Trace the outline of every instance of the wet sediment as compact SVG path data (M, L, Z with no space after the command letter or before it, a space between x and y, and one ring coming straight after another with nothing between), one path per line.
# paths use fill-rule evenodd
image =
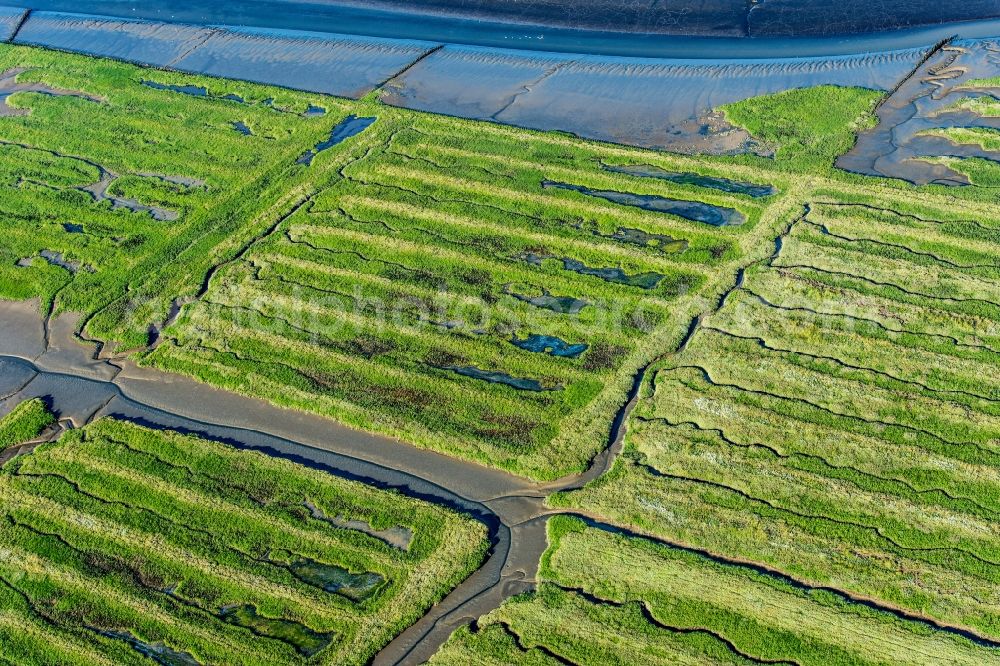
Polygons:
M861 174L906 180L914 184L969 185L968 177L944 164L923 159L939 157L978 158L1000 162L1000 151L992 151L975 144L960 144L929 132L942 129L979 127L1000 130L1000 118L982 116L954 105L966 97L995 96L996 90L968 83L976 79L988 79L1000 75L1000 47L995 40L943 42L929 50L919 65L903 79L877 109L878 125L860 134L854 148L837 160L837 167Z

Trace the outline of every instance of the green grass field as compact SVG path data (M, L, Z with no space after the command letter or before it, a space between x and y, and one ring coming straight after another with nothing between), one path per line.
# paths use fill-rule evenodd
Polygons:
M920 208L883 197L878 203L844 204L850 197L830 191L815 197L808 214L792 225L774 258L752 267L721 309L706 318L684 350L664 360L653 378L649 397L636 413L626 451L613 472L582 493L560 496L554 503L580 507L664 538L767 564L806 580L878 599L992 636L1000 636L1000 612L997 513L1000 418L1000 383L996 370L1000 358L1000 263L997 249L1000 214L993 209Z
M0 47L0 68L29 68L19 78L86 94L88 98L15 92L8 103L27 114L0 118L0 166L15 213L0 263L0 297L41 297L44 309L83 312L82 335L113 342L146 363L451 453L534 477L551 478L582 469L604 443L613 415L637 370L679 339L697 299L719 292L757 233L765 233L791 184L789 174L773 173L778 194L760 199L707 186L617 173L604 167L637 164L751 181L760 171L749 166L725 166L544 134L393 109L369 99L357 103L20 47ZM373 125L336 147L317 153L313 148L347 115L376 118ZM678 215L608 201L619 194L667 197ZM145 85L204 86L204 97ZM327 109L325 116L302 116L309 104ZM252 128L252 137L233 129L238 121ZM93 193L114 174L105 194ZM308 166L298 158L311 150Z
M544 557L539 591L513 599L476 622L476 627L460 629L433 659L431 664L742 664L767 663L806 664L985 664L1000 659L996 650L980 647L970 640L846 600L830 592L800 588L783 579L742 565L720 562L693 552L585 526L578 518L556 516L549 523L550 546Z
M7 463L0 472L0 663L39 664L213 663L239 664L362 663L478 566L486 549L485 528L477 522L435 506L265 456L198 439L105 418Z
M36 398L19 403L6 415L0 421L0 451L11 447L15 447L35 439L50 425L56 421L54 417L41 399Z
M749 99L720 109L776 156L686 157L396 109L369 98L357 102L2 45L0 72L26 66L20 77L86 96L14 93L7 103L21 115L0 115L0 176L8 241L0 246L0 299L39 298L43 313L81 311L83 337L107 340L142 363L540 480L581 471L601 449L637 372L651 364L621 455L610 472L581 490L552 496L548 503L656 538L660 545L553 517L538 593L515 599L458 634L436 658L439 663L991 663L998 654L962 637L846 599L861 599L1000 640L1000 481L1000 208L1000 165L985 159L925 156L968 175L973 187L920 186L840 172L832 164L872 122L879 92L826 86ZM472 570L484 553L482 528L447 511L208 443L104 420L6 465L0 474L3 512L0 641L43 663L165 659L260 663L363 661ZM332 528L308 509L325 498L323 515L357 516L377 531L405 527L415 535L405 552L371 535ZM342 121L374 123L327 151L316 149ZM956 142L993 146L991 132L932 129ZM973 95L955 105L995 116L995 100ZM773 186L771 195L751 197L752 186ZM204 97L169 86L204 86Z

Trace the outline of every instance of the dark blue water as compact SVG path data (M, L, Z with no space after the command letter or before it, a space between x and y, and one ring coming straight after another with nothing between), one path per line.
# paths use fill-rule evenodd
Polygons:
M231 93L224 95L216 96L210 95L205 87L192 85L185 85L163 84L149 80L143 80L142 84L158 90L165 90L200 97L207 97L240 103L246 103L245 99L238 95Z
M536 353L546 353L557 357L578 358L589 346L583 343L571 344L555 336L533 334L522 340L515 337L510 342L519 348Z
M376 117L358 117L352 114L336 125L331 132L329 138L321 142L298 158L297 164L310 165L315 157L321 152L350 138L359 134L375 122Z
M446 366L445 369L467 377L508 386L516 389L537 392L558 390L562 387L548 388L535 379L513 377L506 373L482 370L473 366Z
M693 221L720 227L740 225L745 222L745 216L735 209L694 201L675 199L654 195L643 195L617 191L597 190L581 186L551 181L543 181L542 187L548 189L555 188L578 192L585 195L610 201L617 204L635 207L650 211L671 214Z
M412 39L483 46L602 55L711 59L784 57L848 54L930 45L955 34L964 39L1000 35L1000 4L993 0L848 0L768 0L749 4L744 0L693 0L665 3L626 3L589 0L585 3L450 0L372 0L352 6L332 0L241 0L226 2L199 0L182 3L168 0L32 0L31 8L195 24L223 24ZM889 30L893 33L860 34Z

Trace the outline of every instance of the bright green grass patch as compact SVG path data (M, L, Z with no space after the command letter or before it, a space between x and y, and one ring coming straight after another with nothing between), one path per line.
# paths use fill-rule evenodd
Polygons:
M16 460L0 471L0 546L7 555L0 564L0 629L29 628L4 651L21 663L145 663L142 654L159 650L169 663L286 664L309 663L362 663L480 565L486 546L484 526L450 511L270 457L203 440L105 418ZM412 537L405 546L379 537L382 529L407 530ZM363 531L335 526L341 519L367 522L372 529Z
M431 663L471 663L475 664L556 663L554 657L580 664L632 663L745 664L767 660L806 664L862 664L985 663L997 657L993 650L979 647L966 639L851 602L828 592L805 589L750 567L719 562L696 553L586 526L576 518L556 516L549 522L549 548L543 560L542 583L536 593L508 600L502 607L478 620L474 628L458 630Z
M0 420L0 450L19 445L33 439L41 434L43 430L55 421L55 417L41 399L35 398L20 403Z
M5 242L0 252L0 296L17 299L38 296L48 305L58 296L57 309L84 312L89 333L133 346L145 343L148 325L164 318L172 298L192 293L218 257L230 255L256 233L260 213L288 194L293 184L283 180L299 154L322 138L347 105L324 98L327 117L302 117L301 112L318 97L250 84L167 73L104 60L5 45L0 48L0 71L26 66L20 81L43 81L60 88L85 92L98 101L17 92L7 101L29 113L0 119L0 186L4 189ZM247 104L196 97L143 85L147 82L195 84L243 97ZM44 251L60 254L72 268L61 267L39 255ZM254 136L244 136L233 128L237 120L253 127ZM275 99L272 107L261 103L266 97ZM163 211L154 216L147 208ZM130 205L145 207L132 212Z
M963 88L993 88L1000 87L1000 76L995 77L973 78L965 81L958 87Z
M947 128L936 128L924 131L924 134L943 137L955 143L976 145L987 151L995 151L1000 150L1000 131L991 128L979 127L949 127Z
M946 158L925 158L929 161L943 163L953 170L966 175L972 184L985 188L1000 188L1000 165L990 160L979 158Z
M721 107L728 121L749 131L751 135L776 151L775 158L794 162L797 167L810 170L829 166L833 158L851 149L856 132L875 126L874 107L883 94L869 89L829 86L817 86L747 99Z

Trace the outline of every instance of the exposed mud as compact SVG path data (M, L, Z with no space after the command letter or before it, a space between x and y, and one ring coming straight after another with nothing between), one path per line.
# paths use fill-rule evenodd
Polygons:
M419 41L234 27L200 26L42 11L34 11L17 34L16 42L112 58L187 72L231 78L344 97L360 98L434 48L435 44Z
M0 7L0 42L7 42L11 40L21 26L27 14L25 9L14 7Z
M24 399L46 397L60 418L61 427L77 427L107 414L151 427L171 429L286 458L341 477L362 481L471 514L488 525L492 546L485 564L389 644L372 661L376 664L421 663L432 656L455 630L496 608L508 597L534 589L540 558L547 546L546 527L547 517L560 512L544 507L544 497L554 491L577 489L609 470L624 441L629 416L636 405L650 364L636 373L626 401L612 423L608 445L585 472L547 483L535 483L510 474L413 447L392 439L355 431L320 417L274 407L267 403L218 390L187 378L136 367L127 359L117 359L117 365L97 358L93 349L74 343L77 320L63 317L53 320L49 338L44 337L36 302L0 303L0 415ZM743 283L740 278L719 300L718 307ZM239 617L256 624L260 617L246 609ZM933 623L935 628L958 633L966 630ZM690 339L703 317L696 317L685 341ZM592 526L618 530L590 519ZM256 626L260 632L275 628L269 624ZM866 600L873 608L886 609L885 605ZM775 245L775 255L781 248L780 236ZM302 646L315 644L312 636Z
M346 519L340 516L328 516L310 501L306 500L303 504L309 511L312 517L330 524L338 528L358 531L378 539L399 550L408 550L414 536L412 530L406 527L398 526L381 529L375 529L366 521L354 519Z
M990 151L974 144L958 144L943 137L927 134L928 130L945 128L980 127L1000 129L1000 118L983 117L967 110L955 108L955 104L965 97L995 96L998 90L969 84L970 80L1000 76L1000 47L992 40L939 43L909 76L905 77L877 109L878 126L860 134L853 149L837 160L837 167L862 174L902 179L915 184L969 185L969 178L944 164L927 161L924 157L975 157L1000 162L1000 151Z
M732 127L714 108L754 96L821 84L889 89L913 68L925 51L920 49L820 58L780 58L753 60L693 60L601 57L446 45L386 84L381 98L391 105L542 130L563 130L587 138L687 153L733 154L747 152L767 154L745 131Z

